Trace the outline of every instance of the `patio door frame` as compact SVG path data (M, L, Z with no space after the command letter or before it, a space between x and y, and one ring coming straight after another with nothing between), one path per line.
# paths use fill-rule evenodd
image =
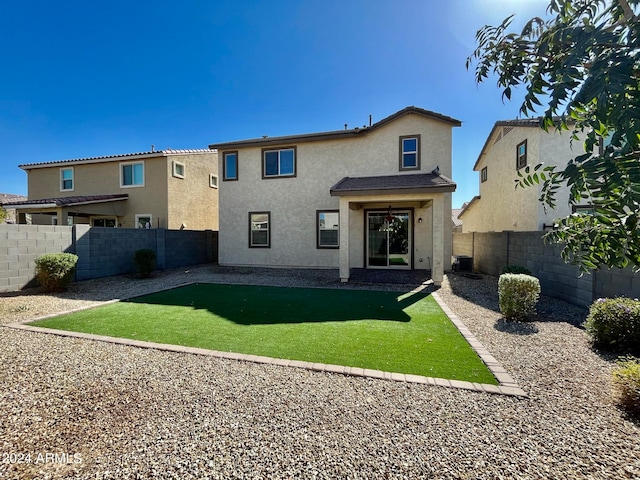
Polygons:
M399 207L387 209L383 208L365 209L364 214L364 264L366 269L386 269L413 270L413 248L414 228L413 223L414 213L414 209L409 207ZM387 233L386 246L387 250L386 255L387 266L374 265L370 265L369 258L369 220L370 214L381 214L386 215L390 212L391 215L402 214L408 214L408 226L407 224L408 243L407 254L409 258L408 265L404 266L395 265L391 265L389 261L389 238Z

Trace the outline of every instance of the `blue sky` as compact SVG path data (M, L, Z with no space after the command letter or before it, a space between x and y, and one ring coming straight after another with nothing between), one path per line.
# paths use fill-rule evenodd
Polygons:
M151 148L206 148L208 144L249 138L326 131L367 124L369 114L375 122L411 104L462 120L464 126L453 130L453 177L459 186L454 196L454 209L478 193L478 174L471 169L495 121L518 117L519 101L504 104L493 82L475 86L473 72L465 70L465 58L473 51L476 31L485 24L495 25L514 12L518 28L531 16L544 14L548 0L258 0L108 1L71 1L59 2L22 0L0 4L0 35L2 72L0 82L0 192L27 195L26 175L18 164L147 151Z

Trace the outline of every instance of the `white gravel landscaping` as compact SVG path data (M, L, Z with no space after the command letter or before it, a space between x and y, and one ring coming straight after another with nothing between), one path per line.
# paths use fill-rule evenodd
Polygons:
M2 370L0 393L0 478L70 478L103 479L140 478L516 478L613 479L640 478L640 427L614 406L610 386L611 357L593 352L581 327L585 311L543 296L534 322L517 324L505 322L498 313L495 276L477 280L449 274L438 294L530 396L522 398L328 373L183 354L0 328L0 363ZM0 295L0 323L6 324L196 281L296 286L359 287L339 284L333 271L247 269L200 266L191 269L166 271L146 281L121 276L75 283L66 293L50 296L34 290ZM401 286L384 285L381 289L402 290Z

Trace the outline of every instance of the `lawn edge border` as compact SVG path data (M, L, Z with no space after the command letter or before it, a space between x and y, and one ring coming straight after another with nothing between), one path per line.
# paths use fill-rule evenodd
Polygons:
M5 328L67 337L177 353L184 353L261 364L298 368L314 371L392 381L420 384L517 397L528 397L527 393L523 390L497 361L435 292L430 293L439 306L499 382L499 386L465 381L430 377L392 372L318 363L220 351L122 338L32 326L26 324L71 313L95 308L124 301L129 299L114 299L66 311L3 325ZM140 296L200 283L215 283L213 282L189 282Z

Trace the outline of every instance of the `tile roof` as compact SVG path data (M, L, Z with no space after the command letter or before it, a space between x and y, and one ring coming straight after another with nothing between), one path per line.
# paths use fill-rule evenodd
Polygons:
M459 120L438 113L413 106L409 106L367 127L339 130L324 132L283 136L258 138L213 144L209 145L209 148L221 149L225 149L254 146L264 146L282 144L293 142L297 143L362 136L393 121L402 116L411 114L415 114L447 123L453 126L462 126Z
M150 158L173 155L188 154L194 154L215 153L210 149L166 149L152 151L93 157L89 157L65 160L60 160L45 162L25 164L19 165L19 168L25 169L36 168L40 168L54 166L61 164L86 163L96 163L114 161L130 160L138 158Z
M403 192L407 193L419 191L420 192L453 192L456 188L456 184L450 179L442 175L433 173L423 173L419 174L402 174L386 176L354 177L345 177L333 186L330 190L331 195L335 196L346 195L346 194L361 195L372 193L396 193Z
M452 219L454 226L455 227L462 226L462 220L460 220L459 216L462 211L462 208L458 209L452 209Z
M71 196L65 197L51 198L31 200L16 201L6 204L12 207L47 207L47 208L90 204L124 200L128 200L128 194L112 194L108 195Z

